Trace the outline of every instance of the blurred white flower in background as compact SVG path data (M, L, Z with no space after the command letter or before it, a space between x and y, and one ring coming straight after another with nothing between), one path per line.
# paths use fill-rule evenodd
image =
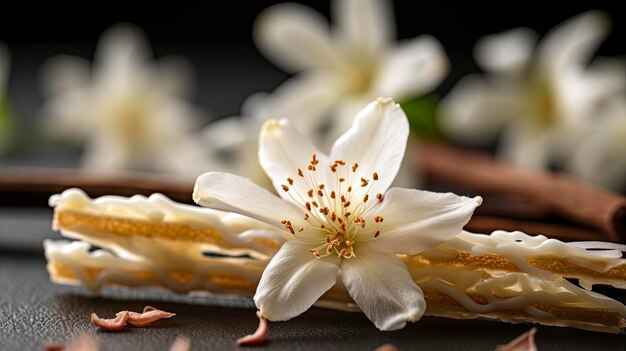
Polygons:
M3 154L8 148L13 138L13 126L8 107L6 87L7 88L10 65L10 60L8 48L0 41L0 154Z
M214 159L221 157L222 162L218 169L249 177L270 189L271 185L257 161L258 130L265 120L279 118L288 118L298 130L319 145L327 153L335 139L349 129L357 112L378 96L390 96L397 100L416 98L429 93L437 87L449 72L449 62L443 48L435 38L427 35L399 42L395 42L395 26L391 1L351 0L335 0L333 10L336 24L330 32L328 20L315 11L303 5L292 3L283 3L266 8L257 18L253 31L255 43L260 51L281 68L290 73L297 73L270 93L255 93L243 103L240 116L231 117L209 124L204 133ZM416 177L411 167L403 167L396 183L408 186L415 185Z
M70 56L59 56L51 59L45 64L42 75L44 91L50 98L43 108L45 133L84 145L84 167L105 171L130 170L163 172L192 180L208 169L199 137L193 134L200 125L198 113L186 98L189 88L190 70L185 61L176 57L165 57L155 61L141 29L129 24L118 24L107 30L98 43L93 64L81 58Z
M399 101L427 94L437 87L448 72L449 63L443 47L436 39L428 35L398 42L395 39L395 23L391 1L355 0L334 0L332 14L335 20L331 30L327 19L309 7L293 3L283 3L266 8L257 18L253 31L255 44L264 55L279 67L290 73L297 73L276 89L264 104L257 106L258 113L269 118L289 118L300 131L314 138L328 149L333 141L350 127L354 117L368 102L379 96L390 96Z
M593 130L610 124L601 122L609 104L615 99L624 101L626 88L626 68L623 60L604 58L592 58L597 48L609 32L609 20L602 12L590 11L578 15L556 27L536 46L537 33L525 28L515 29L483 38L475 45L475 60L488 74L484 76L475 74L462 79L442 101L440 107L440 115L443 127L452 137L464 142L490 144L498 136L498 155L519 165L541 169L554 165L566 168L566 163L581 140L592 134ZM590 155L583 159L578 157L576 170L588 168L596 161Z

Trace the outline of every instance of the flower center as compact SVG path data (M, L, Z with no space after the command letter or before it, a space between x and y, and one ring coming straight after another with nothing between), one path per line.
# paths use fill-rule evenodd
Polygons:
M373 185L379 178L378 172L374 172L366 178L360 175L358 163L349 164L342 160L335 160L329 167L334 179L328 179L329 184L320 181L320 176L317 169L319 161L314 153L305 170L297 168L297 177L286 179L287 183L282 185L282 189L305 211L303 218L305 225L295 229L290 219L286 219L281 222L287 230L296 236L299 240L308 241L317 245L308 251L319 258L334 254L346 258L355 257L354 247L357 241L366 241L376 239L381 233L377 230L378 224L384 221L383 216L368 217L375 223L368 223L365 217L383 198L382 193L374 194L371 199L369 193ZM319 234L311 236L311 232Z

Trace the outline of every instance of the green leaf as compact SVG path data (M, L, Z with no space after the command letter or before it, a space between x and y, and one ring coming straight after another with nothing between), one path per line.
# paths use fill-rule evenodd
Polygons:
M0 154L4 152L9 148L12 143L14 139L14 124L11 115L8 101L4 96L0 96Z
M433 94L406 101L400 103L408 118L412 133L419 138L426 139L433 139L440 140L445 138L445 135L439 125L437 115L437 108L440 98L436 95Z

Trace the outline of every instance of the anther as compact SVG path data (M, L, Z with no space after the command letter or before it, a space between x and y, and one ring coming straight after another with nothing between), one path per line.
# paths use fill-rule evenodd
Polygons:
M341 195L341 202L344 203L346 202L346 199L344 195Z
M377 172L373 172L373 176L372 174L373 180L378 180L379 178L378 174Z
M318 202L312 201L311 205L312 204L315 208L318 208L319 207L317 203Z
M347 212L343 215L347 218L349 218L349 217L351 214L351 212Z
M348 201L344 203L344 208L346 208L350 206L351 202L349 201Z
M364 187L368 185L369 183L369 181L364 178L361 178L361 187Z
M318 190L317 192L318 196L323 197L323 193L322 190Z
M379 223L383 222L384 218L381 216L376 216L374 219L376 223Z
M289 191L289 187L283 184L284 185L281 185L283 190L286 192L287 192Z
M307 212L304 217L304 220L308 220L309 219L309 215Z
M323 190L325 188L325 184L320 184L319 187L320 190Z
M334 221L337 219L337 216L335 212L332 212L331 218L333 222Z
M307 193L310 198L314 197L313 196L313 189L309 189Z
M300 177L304 177L302 170L299 168L298 169L298 174Z
M345 180L345 178L341 177L340 179L339 177L339 182L344 182Z
M376 198L380 201L382 201L383 197L384 196L380 193L379 192L376 196Z
M298 232L302 232L304 229L305 228L301 227L298 229Z
M307 203L306 201L305 206L308 211L311 211L311 204L308 202Z
M287 178L287 180L289 184L289 185L293 185L294 184L294 180L291 178Z
M352 167L352 172L356 172L356 170L359 166L358 163L354 163L354 165Z
M330 235L326 235L326 242L330 244L331 243L331 239Z
M334 199L336 198L336 195L334 190L333 190L330 195L331 198Z
M347 188L347 192L351 192L352 190L352 186L350 186Z
M363 199L363 201L364 203L368 201L369 197L369 196L370 195L366 194Z
M376 238L380 235L380 231L376 231L374 235L374 238Z

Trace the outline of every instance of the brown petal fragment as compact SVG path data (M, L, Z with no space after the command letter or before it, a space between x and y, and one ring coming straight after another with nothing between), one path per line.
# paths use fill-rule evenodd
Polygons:
M191 342L189 338L185 337L177 337L173 344L171 346L169 350L170 351L190 351L191 349Z
M268 330L267 320L261 316L257 313L259 320L259 325L257 329L254 334L247 335L243 337L238 339L236 343L238 347L239 346L264 346L267 342L267 328Z
M126 322L131 325L135 327L141 327L149 325L158 320L163 319L170 318L176 315L173 313L167 312L156 309L152 309L150 311L142 313L130 312L128 318Z
M108 331L119 331L123 330L126 322L129 316L129 311L123 311L116 314L116 318L112 319L103 319L98 317L96 313L91 313L91 322L96 326Z
M375 349L374 351L398 351L398 350L394 345L390 344L384 344Z
M519 336L505 345L498 345L493 351L537 351L537 347L534 340L534 336L537 332L537 328L533 328Z
M44 343L43 347L44 351L64 351L66 346L64 344L58 343L52 343L44 342Z
M143 313L149 312L151 311L158 310L158 309L152 306L146 305L143 310Z

